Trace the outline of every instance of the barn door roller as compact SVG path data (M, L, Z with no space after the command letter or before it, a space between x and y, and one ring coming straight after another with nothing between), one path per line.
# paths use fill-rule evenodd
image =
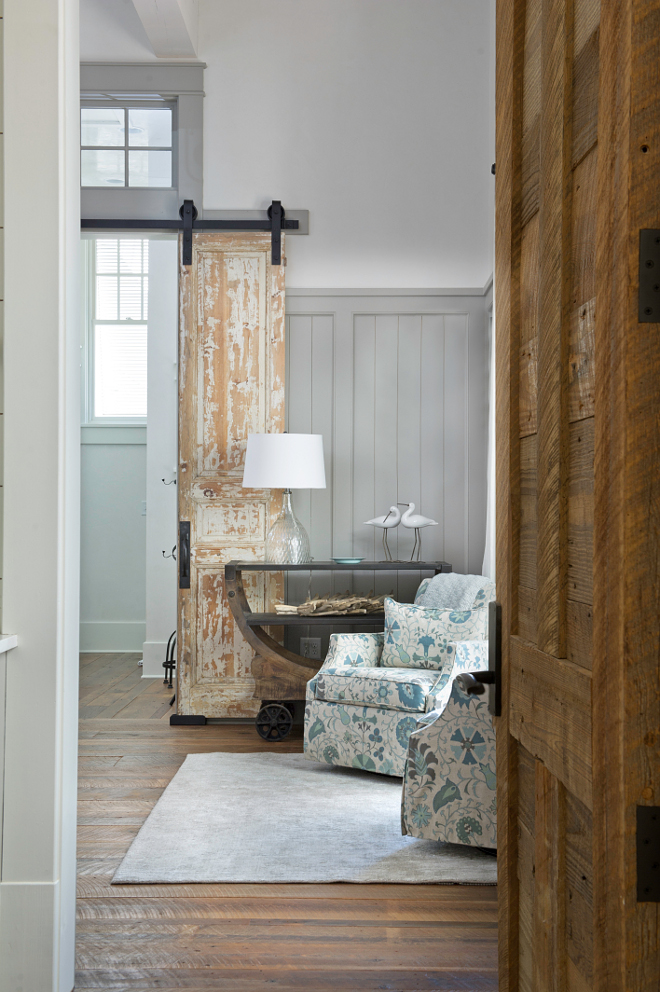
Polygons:
M179 212L180 220L100 219L81 219L81 229L142 230L183 231L182 262L185 266L192 265L192 236L195 231L255 231L271 233L271 256L273 265L281 265L281 234L283 230L299 230L299 221L286 219L284 210L280 201L274 199L268 209L268 220L214 220L198 219L198 212L193 200L184 200Z

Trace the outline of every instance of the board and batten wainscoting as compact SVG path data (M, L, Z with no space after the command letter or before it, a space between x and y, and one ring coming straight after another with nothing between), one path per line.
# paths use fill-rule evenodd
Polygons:
M363 523L398 501L415 502L417 510L440 524L421 531L424 560L445 559L460 573L480 573L484 554L486 513L489 329L488 312L492 302L491 282L482 290L287 290L287 431L324 435L327 489L294 493L295 512L309 532L313 557L326 560L335 555L356 555L375 560L382 559L382 531ZM288 595L292 603L329 589L391 592L402 601L412 600L421 576L415 572L397 577L391 573L317 574L288 576ZM388 536L393 558L410 559L414 533L401 525ZM307 630L298 627L292 637L307 636Z

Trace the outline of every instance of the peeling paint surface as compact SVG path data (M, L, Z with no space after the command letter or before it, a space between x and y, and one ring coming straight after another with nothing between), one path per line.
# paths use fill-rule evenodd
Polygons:
M262 234L198 234L193 236L193 265L180 268L179 518L191 521L191 589L179 591L178 651L179 664L177 705L179 713L221 717L245 717L255 715L259 707L251 668L253 653L233 621L224 590L224 564L231 560L262 560L265 535L280 506L280 492L242 489L241 482L246 442L249 432L281 432L284 428L284 266L270 266L270 237ZM246 585L253 610L266 610L283 589L283 576L252 573Z

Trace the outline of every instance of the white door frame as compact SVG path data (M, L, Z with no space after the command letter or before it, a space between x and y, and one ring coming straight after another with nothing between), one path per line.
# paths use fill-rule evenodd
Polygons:
M8 654L3 836L0 887L0 991L69 992L73 986L74 951L79 592L79 461L80 453L78 252L80 240L78 0L22 0L4 4L4 46L5 304L5 308L4 505L3 628L18 635L18 647Z

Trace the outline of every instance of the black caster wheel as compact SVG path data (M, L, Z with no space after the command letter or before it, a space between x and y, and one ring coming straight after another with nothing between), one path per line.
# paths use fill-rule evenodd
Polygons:
M258 734L265 740L274 742L283 740L290 733L293 723L293 716L290 710L286 705L279 703L267 703L262 706L256 718L255 723Z

